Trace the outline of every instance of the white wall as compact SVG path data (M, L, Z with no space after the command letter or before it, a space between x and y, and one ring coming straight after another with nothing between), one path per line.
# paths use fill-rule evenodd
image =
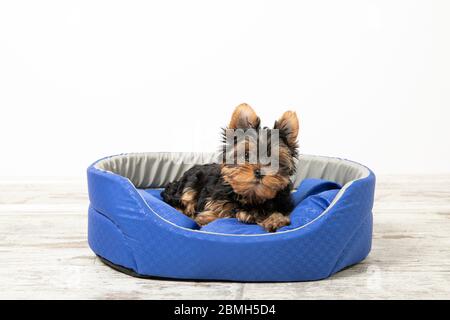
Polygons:
M296 110L301 119L301 151L305 153L341 156L367 164L378 173L431 173L450 172L450 1L260 1L4 1L0 2L0 176L84 176L86 166L101 156L132 151L169 151L214 150L218 144L220 127L226 125L232 109L240 102L248 102L258 111L264 123L269 125L288 108Z

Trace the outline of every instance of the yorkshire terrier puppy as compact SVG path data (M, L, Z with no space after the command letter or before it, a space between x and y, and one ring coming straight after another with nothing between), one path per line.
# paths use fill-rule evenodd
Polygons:
M290 178L295 172L295 159L298 154L297 138L299 129L299 123L295 112L289 111L285 112L280 119L276 121L273 129L260 127L260 119L249 105L241 104L234 111L229 124L223 133L223 145L221 149L222 163L216 163L201 165L196 165L184 173L180 180L170 183L162 193L163 200L195 220L201 227L219 218L234 217L245 223L257 223L269 232L273 232L282 227L290 224L289 215L293 208L291 197L292 184ZM240 155L244 155L243 159L239 159ZM267 155L265 160L263 154Z

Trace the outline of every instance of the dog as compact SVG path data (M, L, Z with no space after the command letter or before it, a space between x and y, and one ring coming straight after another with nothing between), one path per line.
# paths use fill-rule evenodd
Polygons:
M298 156L298 147L297 138L299 130L299 122L295 112L287 111L275 123L273 129L260 127L260 119L255 112L249 105L244 103L236 107L227 128L223 129L222 138L221 155L222 163L215 163L200 165L196 165L185 172L179 180L169 183L161 194L164 201L195 220L201 227L219 218L235 217L240 221L246 223L255 223L263 227L267 232L273 232L282 227L290 224L289 216L293 208L291 193L293 186L290 178L295 172L295 160ZM272 159L271 163L263 162L261 155L263 151ZM239 156L244 154L244 159L239 162ZM241 137L237 137L237 133L241 133Z

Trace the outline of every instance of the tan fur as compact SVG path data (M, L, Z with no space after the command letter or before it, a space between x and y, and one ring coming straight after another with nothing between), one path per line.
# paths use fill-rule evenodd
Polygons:
M195 220L198 225L203 226L217 219L218 217L216 212L212 211L202 211L204 212L200 212L196 217Z
M230 184L234 191L235 192L243 197L242 201L248 204L259 204L269 199L273 199L279 191L286 187L289 183L289 178L276 174L271 174L264 176L261 180L257 180L254 175L254 171L259 165L246 164L235 167L230 167L222 166L222 175L226 183Z
M295 112L291 111L286 111L276 123L275 128L278 129L282 129L286 131L288 143L293 146L294 145L296 145L299 131L299 121Z
M230 202L222 200L211 200L206 203L205 207L205 211L211 211L216 213L217 217L221 218L234 216L233 211L236 207L236 204L234 204Z
M187 188L183 190L183 193L181 197L181 203L182 203L184 207L183 211L186 215L190 217L194 216L194 215L196 211L196 202L197 192L191 188Z
M242 128L240 129L251 128L256 128L260 121L259 118L253 109L246 103L243 103L236 107L232 115L228 128L233 129Z
M240 221L246 223L255 223L256 221L256 219L255 214L249 213L246 211L238 211L240 212L236 213L236 218Z
M195 220L201 227L219 218L234 217L233 209L236 209L236 204L227 201L221 200L209 200L205 205L205 210L200 213L196 216Z
M270 232L274 232L278 229L282 227L290 224L290 219L289 217L277 212L276 212L274 213L273 213L268 217L264 220L257 223L261 226L267 231Z
M290 152L289 149L281 147L279 149L279 158L280 164L283 164L292 171L295 167L295 163L293 158L292 157Z

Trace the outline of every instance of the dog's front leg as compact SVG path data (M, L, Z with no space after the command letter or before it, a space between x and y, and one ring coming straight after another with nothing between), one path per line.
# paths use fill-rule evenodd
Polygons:
M206 225L215 220L219 218L219 217L218 213L213 211L207 210L208 211L203 211L198 214L195 218L196 223L201 226L202 226Z
M257 220L256 219L257 215L256 212L250 212L243 210L239 210L236 214L236 218L240 221L244 223L253 224L251 223L256 223Z
M221 200L212 200L207 202L204 208L204 211L200 212L196 217L195 220L201 227L219 218L235 217L235 204L227 201Z
M198 192L194 189L190 187L186 187L183 191L181 198L181 202L183 206L182 212L189 217L193 217L195 213L196 209L197 200Z
M273 212L267 218L257 223L261 226L267 231L270 232L274 232L278 229L284 226L286 226L290 224L290 220L289 216L282 214L284 213L277 212Z

